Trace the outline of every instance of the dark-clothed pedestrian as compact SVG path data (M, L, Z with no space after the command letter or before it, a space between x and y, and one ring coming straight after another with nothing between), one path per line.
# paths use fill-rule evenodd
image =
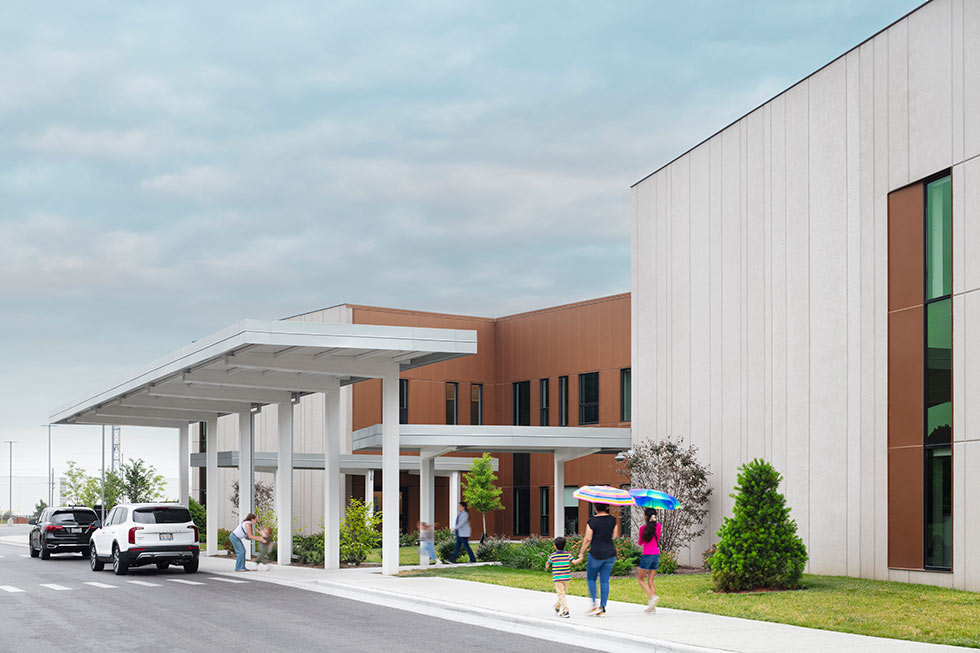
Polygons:
M449 561L455 563L463 547L469 555L469 562L476 562L476 558L470 546L469 541L471 534L470 516L467 502L461 501L458 505L458 511L454 528L456 539L453 553Z
M620 527L618 519L609 514L608 504L594 503L595 515L587 521L586 533L582 543L579 555L575 560L576 564L585 560L588 551L587 568L587 583L593 607L587 614L591 616L604 616L609 593L609 579L617 556L613 540L620 536ZM600 586L600 602L597 604L597 578Z

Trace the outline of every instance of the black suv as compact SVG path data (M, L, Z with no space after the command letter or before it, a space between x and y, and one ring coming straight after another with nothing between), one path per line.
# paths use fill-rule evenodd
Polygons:
M91 534L100 526L98 515L93 509L86 507L61 507L45 509L37 520L29 521L33 526L29 536L30 557L40 557L44 560L48 559L51 553L75 552L87 556Z

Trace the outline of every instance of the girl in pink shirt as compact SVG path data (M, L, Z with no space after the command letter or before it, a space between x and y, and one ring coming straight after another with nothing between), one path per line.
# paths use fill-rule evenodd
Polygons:
M656 521L656 510L648 507L644 512L644 523L639 532L639 543L641 550L637 579L640 585L650 598L645 612L649 614L656 612L655 606L659 598L656 594L654 583L654 576L659 565L660 551L659 545L662 531L661 525Z

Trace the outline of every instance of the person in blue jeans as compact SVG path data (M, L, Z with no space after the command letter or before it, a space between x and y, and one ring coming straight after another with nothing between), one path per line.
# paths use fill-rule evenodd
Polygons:
M244 542L249 540L258 541L263 543L267 540L263 537L256 535L255 529L257 521L257 516L253 513L249 513L244 519L229 535L229 539L235 551L236 559L235 572L247 571L251 571L246 568L246 553Z
M620 536L620 527L618 519L610 515L608 504L594 504L595 515L588 520L586 531L578 557L573 564L584 561L588 550L588 557L586 570L588 587L593 606L587 614L591 616L604 616L609 593L609 580L616 558L616 552L613 540ZM601 601L596 603L597 591L596 582L598 578L601 592Z
M471 534L470 517L467 502L463 501L458 504L458 512L454 528L456 539L453 554L449 559L451 563L455 563L460 553L461 548L465 548L469 556L469 562L476 562L476 558L470 546L469 541Z

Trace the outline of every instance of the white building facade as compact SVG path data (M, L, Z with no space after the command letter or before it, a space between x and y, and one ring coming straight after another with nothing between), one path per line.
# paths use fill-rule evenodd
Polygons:
M674 435L696 445L710 469L713 489L707 534L688 553L697 562L731 508L738 466L754 458L770 460L785 478L782 486L810 556L808 572L918 582L980 591L980 401L975 396L980 387L980 1L932 0L632 186L633 439ZM927 315L947 306L947 345L934 345L940 331ZM930 265L950 266L945 286L932 293ZM901 200L912 192L920 207L901 214ZM944 401L934 397L936 379L952 388ZM899 306L899 283L919 292ZM947 422L945 431L926 429L935 418ZM921 422L901 417L910 405ZM942 207L949 213L943 233Z

